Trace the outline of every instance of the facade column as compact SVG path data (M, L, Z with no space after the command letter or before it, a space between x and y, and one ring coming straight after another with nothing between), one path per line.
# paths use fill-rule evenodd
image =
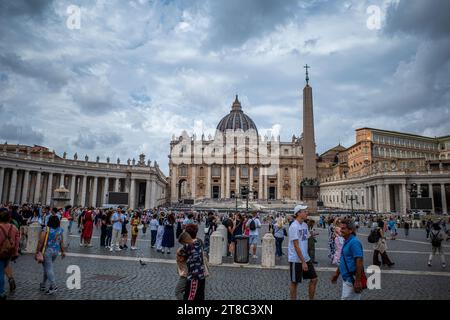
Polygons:
M432 204L432 208L431 213L435 214L435 208L433 192L433 184L431 183L430 182L428 186L429 190L429 197L431 198Z
M441 183L441 193L442 209L442 213L445 214L449 211L448 210L446 200L446 193L445 184L443 183Z
M277 181L277 200L282 200L283 196L282 195L282 186L283 174L281 168L282 167L278 167Z
M0 168L0 202L2 202L3 186L4 181L4 177L5 169L4 168Z
M192 199L196 200L196 167L194 164L192 167L191 185L191 195Z
M268 181L267 168L264 168L264 182L263 189L264 199L267 200L268 200Z
M87 180L87 176L82 176L82 183L81 200L81 206L84 207L86 206L86 192Z
M115 178L114 188L114 192L118 192L119 190L119 178Z
M389 184L385 184L387 185L384 185L385 191L385 204L386 212L390 212L391 211L390 198L390 191Z
M374 185L373 187L374 191L373 206L374 211L379 212L378 202L378 198L377 185Z
M22 198L21 202L23 203L27 203L28 199L27 194L28 196L29 182L29 171L27 170L25 170L24 174L23 187ZM1 196L1 191L0 194Z
M130 195L129 204L131 209L134 209L135 207L136 189L136 182L134 178L132 178L130 184L131 182L130 189Z
M71 178L70 195L70 205L73 206L75 205L75 192L76 180L76 176L74 175L73 174Z
M236 186L235 195L236 197L240 196L240 167L237 165L236 164L235 170Z
M211 199L211 166L209 165L207 165L207 177L206 181L205 198L209 199L210 197Z
M51 205L52 196L53 178L53 173L48 173L47 188L46 197L46 201L44 202L48 205Z
M230 174L230 168L227 164L226 169L226 179L225 194L225 198L230 198L230 185L231 181Z
M297 171L295 167L293 167L292 170L291 174L292 178L291 185L291 199L293 200L297 200Z
M34 203L38 203L40 198L41 184L41 172L37 172L36 182L34 198Z
M259 170L259 181L258 195L258 199L262 199L264 198L263 195L263 172L264 168L260 166L258 170Z
M401 212L402 214L406 214L407 204L407 196L406 187L406 183L402 183L401 186Z
M11 182L10 185L9 202L14 203L15 203L15 197L17 182L17 169L13 169L12 172Z
M146 180L146 184L145 201L145 207L146 209L150 209L151 203L150 199L151 195L151 180Z
M177 175L178 169L177 167L173 167L172 171L171 182L171 202L176 202L179 200L178 195L179 197L178 187L179 187L177 182L178 178ZM153 193L152 196L152 207L154 207L154 202Z
M251 198L249 193L248 197L249 195L249 199L253 199L253 166L251 165L248 166L248 170L249 178L248 176L249 186L249 192L252 193Z
M225 188L225 183L226 179L225 172L225 167L223 164L221 167L221 186L220 188L221 192L221 197L222 199L226 198L225 193L226 195Z
M102 200L103 203L101 204L108 204L109 200L108 198L109 186L109 177L105 177L104 180L104 184Z

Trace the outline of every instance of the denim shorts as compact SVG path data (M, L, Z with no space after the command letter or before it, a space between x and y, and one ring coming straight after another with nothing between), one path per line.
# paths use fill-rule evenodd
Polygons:
M250 235L249 238L249 245L256 245L258 244L259 236L257 235Z

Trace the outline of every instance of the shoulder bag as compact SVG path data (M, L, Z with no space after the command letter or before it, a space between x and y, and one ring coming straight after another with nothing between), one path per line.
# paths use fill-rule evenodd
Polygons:
M36 254L35 258L38 263L43 263L44 259L44 255L48 239L49 233L49 228L47 227L46 235L45 238L44 243L42 248L43 249L36 253Z

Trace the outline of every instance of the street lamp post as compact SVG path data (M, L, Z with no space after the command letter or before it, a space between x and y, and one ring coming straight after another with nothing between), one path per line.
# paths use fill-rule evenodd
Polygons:
M351 204L351 213L353 216L353 201L357 200L355 199L357 198L353 197L353 193L352 192L350 197L349 199L347 195L347 199L350 200Z

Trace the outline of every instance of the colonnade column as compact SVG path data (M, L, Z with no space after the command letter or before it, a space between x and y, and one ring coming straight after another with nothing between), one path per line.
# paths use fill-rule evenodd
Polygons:
M151 207L151 203L150 199L151 195L151 180L146 180L146 184L145 201L145 209L150 209Z
M48 175L47 186L46 201L44 202L48 205L51 205L52 194L53 178L53 173L49 173Z
M135 208L135 193L136 185L135 187L136 182L134 178L131 179L130 194L130 198L129 200L130 208L133 209Z
M5 170L4 168L0 168L0 202L2 202L3 185L4 181L4 174Z
M71 178L70 195L70 205L73 206L75 205L75 192L76 180L76 176L74 175L73 174Z
M406 183L402 183L401 186L401 212L402 214L406 214L407 204L407 196L406 187Z
M156 191L156 181L154 180L152 180L152 186L151 190L152 188L151 197L151 204L152 208L156 207L157 206Z
M13 169L12 172L10 187L9 200L9 202L15 203L15 195L17 183L17 169Z
M109 177L105 177L104 180L104 184L102 200L103 203L101 204L108 204L109 200L108 202L109 183Z
M114 188L114 192L118 192L119 190L119 178L115 178Z
M82 183L81 200L81 204L80 204L82 207L86 206L86 190L87 180L87 176L82 176Z
M36 182L34 198L34 203L38 203L40 198L41 182L41 172L37 172Z
M25 170L24 175L23 190L21 203L26 203L28 199L27 198L29 197L27 197L29 186L29 170ZM1 195L1 190L0 193Z
M432 208L431 213L435 213L435 207L434 200L433 191L433 187L432 183L430 183L428 184L429 192L429 197L431 198L432 204Z
M386 184L384 185L385 189L385 204L386 212L390 212L391 211L390 198L390 191L389 184Z
M441 183L441 194L442 208L442 212L443 214L447 213L448 207L447 209L446 197L446 193L445 184Z

